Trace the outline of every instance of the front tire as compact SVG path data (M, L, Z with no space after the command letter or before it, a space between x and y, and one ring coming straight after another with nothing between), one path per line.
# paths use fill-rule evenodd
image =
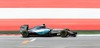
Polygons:
M61 30L60 36L63 37L67 37L68 36L68 32L67 32L63 30L62 32Z

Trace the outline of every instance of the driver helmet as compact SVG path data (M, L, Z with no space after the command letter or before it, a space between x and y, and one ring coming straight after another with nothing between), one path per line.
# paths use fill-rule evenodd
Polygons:
M45 24L41 24L44 26L45 26Z

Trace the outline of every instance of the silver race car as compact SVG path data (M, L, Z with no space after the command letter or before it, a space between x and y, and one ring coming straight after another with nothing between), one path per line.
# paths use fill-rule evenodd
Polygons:
M29 29L29 25L22 25L20 28L20 32L22 35L22 37L29 37L33 35L34 36L50 36L48 37L52 36L56 36L67 37L71 36L72 37L76 37L77 36L77 32L70 31L69 29L55 29L47 28L44 26L36 26L32 28Z

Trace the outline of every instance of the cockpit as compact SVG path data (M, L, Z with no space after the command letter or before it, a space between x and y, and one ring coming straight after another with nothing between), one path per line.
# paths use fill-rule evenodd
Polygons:
M30 29L44 29L44 27L42 26L36 26L32 28Z

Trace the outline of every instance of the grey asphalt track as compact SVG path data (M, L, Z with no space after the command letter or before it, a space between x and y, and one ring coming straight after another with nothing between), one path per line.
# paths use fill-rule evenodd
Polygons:
M74 38L74 37L63 38L59 37L37 37L23 38L20 36L13 36L15 37L11 36L0 36L0 48L100 48L100 36L79 36Z

